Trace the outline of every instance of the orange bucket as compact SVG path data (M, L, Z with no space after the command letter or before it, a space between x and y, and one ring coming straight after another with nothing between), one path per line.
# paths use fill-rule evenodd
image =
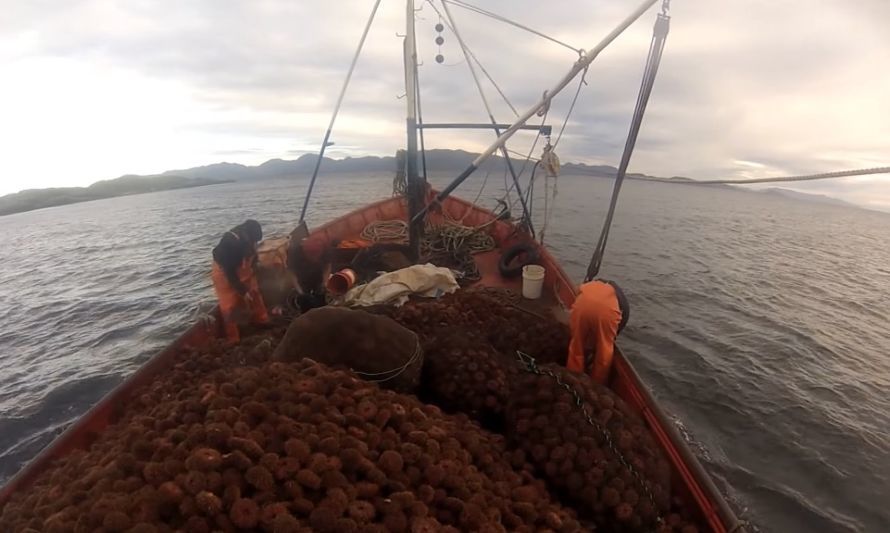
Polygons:
M329 292L335 295L342 295L349 291L354 285L356 281L356 274L352 269L346 268L331 275L326 283L326 287Z

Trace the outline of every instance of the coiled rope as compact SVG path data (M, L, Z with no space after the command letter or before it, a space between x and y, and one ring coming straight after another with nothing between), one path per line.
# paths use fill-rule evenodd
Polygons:
M439 224L428 224L420 244L421 254L425 260L439 266L445 266L461 272L465 281L476 281L481 278L472 255L495 249L495 240L484 229L488 224L477 226L466 226L456 221L447 220ZM376 243L408 244L408 224L402 220L372 221L361 231L361 238Z
M405 221L397 220L387 220L385 221L377 221L370 223L364 227L360 235L365 240L375 243L385 242L390 243L408 243L408 225Z

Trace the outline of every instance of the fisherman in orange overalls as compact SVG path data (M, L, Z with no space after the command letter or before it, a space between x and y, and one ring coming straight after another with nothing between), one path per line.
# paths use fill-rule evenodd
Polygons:
M224 234L219 243L213 250L212 282L218 299L227 341L236 344L240 339L239 325L243 325L249 322L264 324L269 323L269 316L259 289L254 267L257 257L257 243L262 240L262 227L256 220L248 220Z
M625 326L629 317L629 305L621 288L615 282L595 280L581 285L579 294L572 307L570 321L571 339L566 367L573 371L589 374L597 383L606 384L610 374L616 338Z

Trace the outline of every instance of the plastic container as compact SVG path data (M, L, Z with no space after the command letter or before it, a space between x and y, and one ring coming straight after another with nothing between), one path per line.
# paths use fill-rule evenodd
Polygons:
M527 299L537 299L541 297L546 269L542 266L533 264L524 266L522 270L522 296Z
M329 292L336 296L342 295L349 291L354 286L356 279L356 274L352 269L346 268L331 275L326 284L326 287Z

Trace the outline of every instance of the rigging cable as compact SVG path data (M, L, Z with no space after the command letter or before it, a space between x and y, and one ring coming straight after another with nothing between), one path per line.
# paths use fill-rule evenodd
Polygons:
M596 59L602 51L607 47L654 4L658 0L644 0L636 8L621 21L591 49L587 51L583 58L579 58L562 78L534 104L520 115L513 124L506 129L499 137L479 154L463 171L443 188L431 201L412 217L412 221L422 220L427 212L440 206L443 201L487 160L519 130L525 125L532 115L541 114L543 109L547 107L554 96L558 94L580 73Z
M467 62L471 75L478 90L480 97L491 122L495 130L496 136L500 138L501 132L498 123L494 116L475 68L474 68L468 52L468 48L457 28L456 22L453 18L446 2L442 0L442 7L444 11L462 51L467 58ZM534 227L531 218L531 214L524 199L518 177L513 166L505 144L500 144L501 152L513 180L518 196L522 202L523 212L523 216L522 220L532 237L534 237Z
M476 13L488 17L531 33L580 54L581 50L553 37L497 14L483 9L468 3L462 0L441 0L443 1Z
M518 116L518 112L515 107L482 63L468 46L465 50L466 56L476 64L501 97L506 104L515 115ZM511 211L515 208L516 202L510 199L510 194L515 186L513 185L508 185L507 178L510 169L505 168L504 177L504 187L505 195L497 202L507 205ZM507 152L524 157L523 165L516 177L521 177L524 173L533 153L533 151L540 137L540 128L528 154L524 154L510 149L504 146ZM441 18L442 14L432 0L426 0L427 2ZM448 20L442 19L442 23L454 33L457 34L454 27L450 24ZM531 196L527 192L526 201L529 206L529 214L531 211L531 201L527 199ZM546 112L541 123L542 127L546 122Z
M339 95L329 124L323 139L319 153L304 200L299 220L301 223L304 221L308 206L323 158L337 116L353 73L367 36L381 1L382 0L376 0L372 8L371 12L360 39Z
M519 116L519 113L501 88L481 62L471 50L467 49L467 54L479 67L482 72L494 87L506 104L511 110L515 116ZM442 15L437 6L433 2L433 0L426 0L427 2L441 18ZM442 23L452 31L452 33L455 33L454 28L449 24L447 20L442 20ZM457 65L463 62L463 60L453 64ZM454 66L452 65L444 65L447 66Z
M588 70L586 67L581 76L579 83L559 132L556 140L553 144L554 150L559 143L566 128L568 122L573 112L583 86L587 84L586 77Z
M634 113L620 164L615 180L608 212L598 241L587 270L585 281L592 281L598 274L600 269L619 195L634 148L646 108L653 86L664 48L667 35L669 30L670 18L668 14L669 0L664 0L662 7L662 13L658 14L653 30L653 34Z
M559 169L559 160L554 151L561 139L576 105L582 89L586 83L587 68L584 69L579 82L556 139L551 147L548 139L548 143L544 148L544 153L536 165L535 170L539 164L545 168L544 199L544 219L539 238L540 243L544 244L546 232L549 226L556 203L556 199L558 192L558 186L557 181Z
M508 149L508 151L524 158L523 165L518 174L518 177L522 177L527 168L528 163L532 160L532 155L541 136L541 129L539 128L536 135L529 152L525 154ZM526 202L530 213L533 211L533 195L534 179L535 175L534 170L539 162L536 160L532 168L532 172L525 193ZM509 210L514 210L517 200L515 201L510 199L510 194L513 189L513 185L508 186L506 179L506 171L504 178L505 185L504 187L505 193L498 203L503 202L509 206ZM541 127L545 124L549 110L542 115Z
M653 179L649 181L656 181L670 183L698 185L739 184L743 185L747 184L781 182L807 181L838 178L845 177L890 173L890 166L832 172L816 174L794 176L780 177L745 179L703 180L673 180Z

